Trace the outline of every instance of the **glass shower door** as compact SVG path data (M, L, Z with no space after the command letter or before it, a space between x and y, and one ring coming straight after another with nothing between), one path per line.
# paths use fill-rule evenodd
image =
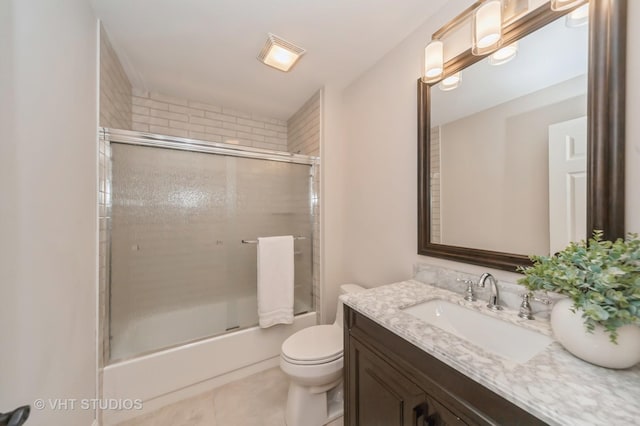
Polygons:
M296 241L296 313L312 310L311 279L311 223L309 166L305 165L161 148L112 143L112 171L110 309L110 360L116 360L257 324L256 279L256 246L243 244L240 240L272 235L302 235L308 239Z
M311 178L309 165L288 163L244 158L233 158L236 169L236 190L235 209L229 219L230 225L229 231L232 242L228 267L230 280L236 290L236 297L245 304L250 303L250 308L241 310L245 314L240 319L240 327L254 325L258 323L256 294L257 272L257 247L253 244L242 244L241 240L254 240L259 237L286 235L301 236L305 239L294 240L294 253L295 276L294 290L295 294L294 314L312 311L312 241Z

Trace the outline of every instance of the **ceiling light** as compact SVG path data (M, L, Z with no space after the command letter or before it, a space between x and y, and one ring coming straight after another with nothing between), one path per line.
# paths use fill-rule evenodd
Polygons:
M551 9L555 11L559 11L566 10L579 4L584 2L586 0L551 0Z
M501 65L506 63L510 61L516 57L518 50L518 43L517 41L513 43L500 49L491 55L490 55L488 60L489 64L494 65Z
M426 83L437 81L441 78L443 71L443 42L439 40L433 40L425 47L424 54L424 68L422 81Z
M263 48L257 58L265 64L272 67L285 72L289 71L295 64L301 56L305 53L305 49L295 45L273 34L269 33L268 38Z
M565 25L570 28L579 27L587 24L589 16L589 5L585 4L571 12L566 17Z
M462 77L461 79L461 74L462 73L458 72L442 80L438 86L443 91L448 91L458 88L461 83Z
M499 46L502 36L502 2L499 0L491 0L484 3L475 10L473 18L473 36L472 53L475 55L482 55L489 52Z

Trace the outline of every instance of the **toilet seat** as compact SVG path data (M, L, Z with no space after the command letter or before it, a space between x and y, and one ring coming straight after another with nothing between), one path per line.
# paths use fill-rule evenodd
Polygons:
M328 363L333 361L342 357L343 353L343 336L342 329L333 325L318 325L301 330L291 336L282 344L281 357L290 363L300 365L314 365Z
M294 359L289 357L284 354L281 354L281 357L286 361L292 364L299 365L317 365L329 363L338 359L339 359L343 356L343 352L341 352L330 358L315 359L311 360L300 360Z

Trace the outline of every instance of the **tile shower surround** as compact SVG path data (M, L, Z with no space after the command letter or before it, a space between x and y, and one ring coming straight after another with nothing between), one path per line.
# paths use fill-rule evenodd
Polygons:
M100 111L99 124L102 127L106 127L124 129L131 129L132 125L132 87L102 25L100 27L100 90L99 107Z
M214 142L230 143L257 148L281 151L287 151L287 125L285 121L244 112L222 106L215 105L169 96L154 92L145 91L134 88L131 100L132 104L132 130L172 136L182 137Z
M320 100L321 94L319 90L295 113L287 120L287 137L288 151L293 153L314 156L319 156L320 124Z
M440 173L440 157L441 153L440 146L440 134L441 128L438 126L431 129L430 144L430 174L429 178L431 198L430 210L431 228L431 243L441 243L441 196Z
M108 359L109 343L103 339L109 331L108 326L108 315L104 307L110 305L107 283L109 279L109 242L106 234L109 229L111 207L109 203L111 195L110 180L111 173L110 164L110 145L101 140L100 153L100 188L99 205L100 218L100 258L99 262L100 268L100 312L101 322L104 326L100 330L102 334L101 342L104 346L100 352L100 365L105 365ZM313 302L315 306L319 306L320 295L318 290L319 286L319 240L314 237L312 248L313 256L312 260L313 266L312 284ZM319 211L318 196L319 174L318 162L313 168L312 189L314 196L311 201L312 213L317 215ZM319 229L319 221L316 216L312 226L313 235L317 237ZM304 200L300 200L301 206L309 206L309 200L307 196ZM144 301L143 305L151 305L144 298L138 297L134 299ZM147 306L146 311L157 309L157 306Z
M110 249L108 243L108 236L110 232L111 202L111 164L110 159L111 155L110 146L101 136L98 142L99 146L98 155L98 177L99 181L98 192L98 214L99 230L98 269L99 273L98 292L98 365L99 369L97 381L98 399L103 397L103 367L108 359L109 347L109 341L106 337L109 332L107 305L109 307L109 294L107 288L110 277ZM97 415L100 419L102 415L100 410Z

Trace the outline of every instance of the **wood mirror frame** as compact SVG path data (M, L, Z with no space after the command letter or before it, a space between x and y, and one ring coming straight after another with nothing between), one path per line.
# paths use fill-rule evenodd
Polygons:
M589 0L589 39L587 117L587 236L591 235L594 230L603 230L605 239L612 240L624 236L625 180L624 166L625 120L625 93L627 0ZM430 84L423 83L419 78L418 83L418 254L511 271L515 271L517 267L531 265L530 259L524 255L434 243L430 240L430 206L431 200L429 176L430 152ZM539 29L570 11L553 12L546 4L503 28L504 45L509 44ZM459 71L489 55L473 56L470 49L445 63L445 75Z

